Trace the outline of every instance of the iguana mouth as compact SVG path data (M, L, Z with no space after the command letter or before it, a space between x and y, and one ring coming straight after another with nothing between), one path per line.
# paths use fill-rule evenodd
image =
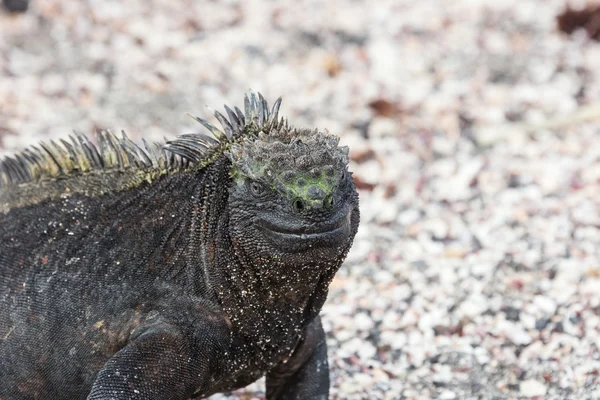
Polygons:
M285 226L276 224L270 221L262 220L257 223L258 227L272 240L277 244L281 244L288 241L303 242L307 241L312 242L316 240L323 241L323 244L334 244L345 239L349 233L350 219L350 211L338 218L330 222L316 226Z

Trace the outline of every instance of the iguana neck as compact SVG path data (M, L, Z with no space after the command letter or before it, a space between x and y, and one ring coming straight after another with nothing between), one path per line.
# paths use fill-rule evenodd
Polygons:
M246 339L248 346L264 356L259 360L276 360L278 356L291 355L306 326L318 315L326 298L329 284L337 268L326 270L318 270L318 265L287 265L267 260L252 262L240 251L228 253L231 258L225 256L220 264L223 268L222 279L219 283L219 294L222 305L232 324L234 331ZM222 243L227 243L224 237ZM228 249L233 248L228 243Z
M231 234L229 223L228 189L231 182L229 171L230 165L225 159L210 167L207 176L213 176L214 185L208 183L198 196L210 196L211 201L203 205L203 209L195 212L200 217L192 230L206 240L205 250L201 250L202 267L213 291L229 317L235 329L253 334L267 324L274 329L296 326L300 328L311 321L318 313L326 297L328 285L337 269L332 267L326 269L318 265L288 265L280 260L253 260L245 254Z
M240 248L230 230L230 218L229 189L232 179L229 174L231 163L223 157L207 168L203 181L194 195L196 204L192 211L191 237L188 254L192 257L188 264L197 270L190 273L208 284L213 297L217 300L230 319L234 331L246 338L264 354L285 351L286 345L269 350L269 339L277 337L289 337L288 347L292 350L304 326L317 316L326 298L328 286L340 263L330 263L328 267L307 263L303 265L289 265L279 260L253 260ZM204 243L199 247L198 242Z
M223 276L225 277L222 300L225 306L229 305L232 322L239 320L243 323L249 323L245 319L251 318L258 320L269 320L270 313L275 321L284 315L295 320L299 324L303 325L311 321L318 313L327 294L328 285L335 271L329 270L323 270L321 266L308 264L302 265L288 265L272 260L263 260L252 262L242 252L236 252L236 261L229 263L229 268L225 268Z

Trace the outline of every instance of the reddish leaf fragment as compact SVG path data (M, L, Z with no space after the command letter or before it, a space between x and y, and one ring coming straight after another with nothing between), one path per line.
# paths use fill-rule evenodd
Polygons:
M591 5L581 10L577 10L567 7L565 11L557 16L557 20L558 28L563 32L570 34L581 28L585 30L588 36L592 39L600 41L600 5Z
M370 148L360 148L350 152L350 156L351 160L356 162L358 163L362 163L375 158L376 155L374 151Z
M356 188L359 190L364 190L371 191L374 189L375 185L364 181L358 177L357 176L353 176Z
M369 107L373 110L376 115L386 117L392 117L400 113L401 111L399 104L393 102L386 99L379 99L369 103Z

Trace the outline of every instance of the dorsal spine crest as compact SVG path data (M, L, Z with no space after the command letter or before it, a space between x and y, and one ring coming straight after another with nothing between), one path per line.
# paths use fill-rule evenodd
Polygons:
M162 145L143 141L144 149L129 139L123 131L121 137L103 129L96 134L98 145L94 145L85 135L75 133L70 136L70 141L40 143L40 147L33 146L13 156L9 156L0 161L0 190L14 186L34 183L44 180L56 180L94 171L114 170L131 171L147 171L147 177L155 177L166 173L193 168L202 168L209 164L229 149L232 144L242 139L255 137L260 132L265 132L287 126L287 120L277 117L282 98L278 98L270 110L267 102L260 93L256 94L250 90L244 97L244 113L238 108L225 106L226 118L222 113L213 110L213 114L220 124L220 129L203 118L192 117L211 132L212 137L201 133L184 134Z

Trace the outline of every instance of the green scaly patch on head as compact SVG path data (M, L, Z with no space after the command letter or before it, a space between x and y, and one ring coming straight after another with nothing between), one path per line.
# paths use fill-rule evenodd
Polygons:
M337 187L344 176L348 162L348 147L338 147L339 138L335 136L315 130L301 129L283 127L266 133L261 131L253 138L248 138L232 145L229 150L228 154L233 164L231 173L237 183L242 184L248 180L257 181L277 191L291 199L301 199L308 205L314 202L320 202L332 196Z

